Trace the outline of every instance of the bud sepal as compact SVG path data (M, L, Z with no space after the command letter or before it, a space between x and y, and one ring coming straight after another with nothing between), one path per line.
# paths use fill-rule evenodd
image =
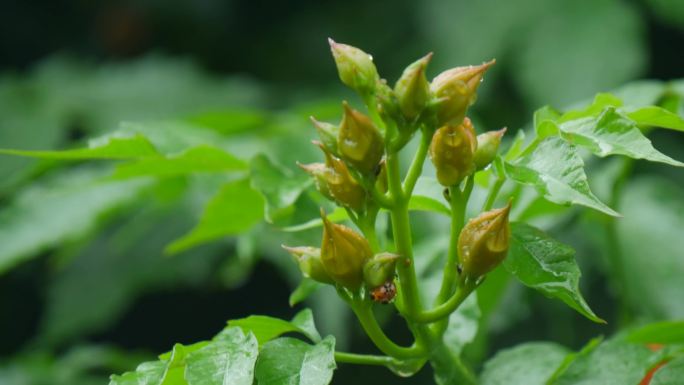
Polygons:
M380 133L369 117L358 111L351 108L347 102L343 103L344 111L344 116L341 123L337 141L337 147L340 157L362 174L366 176L373 175L384 153L384 143Z
M393 280L395 273L396 263L399 257L398 255L390 253L380 253L375 255L365 263L363 270L364 280L367 287L372 289L382 285L387 282Z
M335 283L325 270L321 261L321 249L307 246L293 247L282 245L282 247L292 255L297 263L303 276L310 278L318 282L328 284L333 284Z
M483 276L492 270L502 262L508 253L510 238L509 213L511 206L510 201L507 206L485 212L470 220L464 227L459 237L458 244L459 257L463 275L475 279Z
M486 63L476 66L457 67L444 71L434 78L430 85L430 89L434 97L438 100L437 115L438 124L460 124L465 116L467 108L475 102L477 89L481 81L486 70L494 64L495 59Z
M457 185L466 177L472 174L475 170L475 165L473 160L477 147L477 141L471 120L466 117L460 125L449 125L441 127L433 135L429 150L430 156L436 170L436 175L440 184L447 187Z
M350 290L356 290L360 288L363 282L363 268L365 264L373 255L368 241L362 236L350 228L346 226L333 223L328 220L323 210L321 208L321 214L324 229L321 250L321 261L325 270L332 279L340 285Z
M330 46L338 71L341 82L363 95L372 93L377 81L379 77L377 70L372 60L372 56L357 48L346 44L337 43L331 39L328 39Z
M501 129L502 130L486 132L477 136L477 149L474 155L473 161L477 170L481 170L487 167L495 158L498 152L502 138L506 131L506 127Z
M409 65L404 71L402 75L395 85L394 90L404 117L410 120L415 119L424 109L430 98L430 85L426 77L425 72L426 68L432 57L432 53L429 54Z

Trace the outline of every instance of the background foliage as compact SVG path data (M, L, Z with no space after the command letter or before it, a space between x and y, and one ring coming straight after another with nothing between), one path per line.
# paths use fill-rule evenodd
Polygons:
M404 65L429 51L436 52L430 71L497 58L498 62L481 88L473 118L480 131L508 126L511 132L532 125L532 112L546 103L560 109L589 102L596 92L613 90L632 105L660 103L681 114L684 82L659 82L683 77L684 16L684 7L675 1L451 1L355 1L342 3L233 1L149 2L11 2L2 5L0 44L0 147L31 150L74 149L70 152L43 152L38 160L2 155L0 160L0 302L6 316L0 318L0 382L23 384L102 384L110 372L123 372L179 343L209 340L230 320L261 313L290 320L303 305L290 308L287 297L299 282L299 272L278 246L282 243L318 243L318 229L284 234L280 229L306 222L317 211L307 194L308 180L294 165L316 159L308 116L335 121L340 113L339 98L354 99L338 83L325 38L351 43L373 53L381 73L394 81ZM534 223L576 248L586 300L608 324L600 326L514 282L492 277L478 296L482 314L475 342L467 346L466 355L474 364L522 341L553 341L525 348L550 360L569 349L577 350L598 334L610 336L625 326L684 317L682 239L684 180L681 170L644 162L628 164L608 159L588 163L591 186L597 195L623 215L612 228L600 214L574 209L559 217L543 203L531 206L549 215L537 216ZM362 351L371 349L354 320L333 293L323 289L308 300L321 335L335 334L337 346ZM440 222L426 219L416 231L420 255L435 254L447 239ZM658 149L676 159L684 159L681 135L656 130L649 136ZM363 368L368 383L394 377L384 369ZM427 369L402 383L423 383L432 376ZM345 383L355 373L340 369L332 383ZM401 323L386 313L392 331L401 340ZM615 178L631 173L617 192L611 190ZM235 199L245 203L240 212L234 212ZM497 374L487 365L485 375Z

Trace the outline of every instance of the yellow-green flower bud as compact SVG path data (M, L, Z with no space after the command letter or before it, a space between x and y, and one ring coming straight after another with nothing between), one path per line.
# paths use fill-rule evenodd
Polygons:
M444 126L438 129L433 136L429 151L431 159L435 167L437 179L441 185L448 187L453 186L458 184L467 176L471 175L475 170L475 166L473 160L474 154L477 148L477 141L473 127L470 119L465 118L461 124Z
M314 142L324 153L326 160L325 164L326 168L323 172L318 165L316 170L311 170L318 175L313 174L320 186L319 191L342 205L350 208L356 211L360 211L365 206L366 193L362 186L354 179L346 165L342 160L332 155L328 149L320 142Z
M373 175L383 155L384 149L383 140L378 130L373 123L370 118L358 111L351 108L348 103L344 102L344 116L341 123L338 137L337 146L340 157L361 173L365 175Z
M439 124L459 124L464 119L467 108L475 102L477 89L481 81L485 71L495 63L495 59L491 61L478 66L457 67L443 72L433 79L430 85L430 89L435 97L438 99L437 118Z
M381 253L375 255L364 264L363 271L364 281L367 287L372 289L380 286L394 278L396 263L399 256L391 253Z
M425 107L430 97L430 85L427 80L425 73L426 67L431 59L433 53L430 53L408 66L404 71L402 75L395 85L394 90L398 100L403 115L408 119L414 119L420 114Z
M324 196L328 199L335 201L335 199L330 190L329 184L329 180L333 177L332 172L326 165L322 163L304 164L299 164L298 162L298 166L314 178L315 185L317 190Z
M368 94L373 90L379 77L371 56L358 48L349 45L337 43L329 39L331 49L338 71L339 77L343 83L361 94Z
M474 162L477 170L481 170L488 166L495 158L503 136L506 132L506 128L502 128L501 130L495 131L490 131L477 136L477 149L474 155Z
M511 206L510 202L505 207L488 211L469 221L464 227L459 237L458 244L459 257L463 272L467 277L476 278L483 276L500 264L508 253L510 233L509 222L509 213Z
M325 270L321 261L321 249L313 247L304 246L296 247L290 247L283 245L281 246L292 255L297 263L303 275L316 281L328 284L334 284L333 280Z
M337 139L340 131L339 127L333 124L316 120L314 117L310 117L311 121L316 129L319 135L320 140L326 148L334 154L338 153L337 152Z
M324 229L321 250L321 261L325 270L332 279L339 284L349 289L354 290L359 288L363 282L363 268L366 261L372 257L372 252L368 241L362 236L347 226L332 223L327 218L324 211L321 208L321 214L323 221Z

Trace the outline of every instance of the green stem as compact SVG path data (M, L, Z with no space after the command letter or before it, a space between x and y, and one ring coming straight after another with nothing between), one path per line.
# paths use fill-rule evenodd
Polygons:
M364 330L369 337L378 348L383 353L396 358L413 358L420 357L425 353L418 346L404 347L398 345L388 338L378 323L372 311L372 303L357 299L353 304L352 308L360 322Z
M439 321L446 318L458 308L473 291L476 286L472 284L466 284L458 288L455 294L451 296L448 300L432 309L422 312L416 320L423 323L431 323Z
M443 304L452 293L455 280L457 275L458 253L457 245L459 236L464 225L466 205L467 201L465 195L457 186L450 187L451 213L451 229L447 257L447 261L444 267L442 283L434 305Z
M379 191L378 190L375 185L373 185L369 187L369 191L371 192L371 196L376 203L381 207L386 209L390 209L393 205L393 200Z
M483 208L483 212L491 210L502 187L505 182L505 178L497 178L490 190L489 190L486 201Z
M385 366L390 365L396 362L392 357L385 356L371 355L359 354L343 352L335 352L335 360L339 362L351 364L366 365L372 365Z
M408 199L404 196L399 175L399 164L397 154L390 154L387 160L388 180L389 188L395 204L390 213L392 224L392 228L396 251L402 258L397 265L397 272L399 276L401 287L401 293L406 314L410 320L412 316L421 313L421 308L412 251L412 240L408 212Z
M408 171L403 184L403 191L406 196L411 196L416 183L422 172L423 167L432 137L424 132L423 131L418 149L413 159Z
M364 216L360 217L357 225L363 233L366 239L368 240L372 250L376 253L380 251L380 245L377 238L377 234L375 226L378 211L377 207L371 207Z

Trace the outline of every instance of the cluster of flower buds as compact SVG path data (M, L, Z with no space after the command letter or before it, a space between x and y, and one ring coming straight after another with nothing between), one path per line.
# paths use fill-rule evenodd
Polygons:
M325 162L299 166L314 178L317 189L327 198L357 213L360 217L380 205L372 199L387 192L387 172L384 158L402 148L420 127L425 135L431 135L429 151L440 184L450 188L457 186L468 176L487 167L495 158L505 129L477 134L466 112L476 99L476 93L485 72L494 64L493 60L478 66L458 67L442 72L429 83L425 72L432 57L431 53L410 64L392 88L379 75L370 55L357 48L330 40L330 46L341 81L361 95L372 118L344 102L341 123L334 124L311 119L321 141L314 142L324 152ZM397 255L386 253L373 254L368 240L351 228L330 222L322 211L323 235L321 247L284 247L294 256L304 276L323 283L338 285L353 291L365 287L373 300L384 303L390 302L396 293L394 282ZM458 240L460 263L466 276L478 278L493 269L506 256L509 235L508 222L509 206L487 212L468 222Z
M304 276L319 282L329 284L336 284L351 290L358 290L363 284L372 294L385 289L385 294L381 297L373 298L380 302L387 303L393 299L396 289L392 292L396 263L398 256L390 253L381 253L373 255L369 243L363 236L346 226L333 223L327 219L325 213L321 211L324 229L322 243L320 248L304 246L298 247L283 246L295 259Z
M461 233L458 242L459 257L463 275L475 279L485 275L501 263L508 253L510 233L508 216L511 206L510 201L507 206L485 212L467 222Z

